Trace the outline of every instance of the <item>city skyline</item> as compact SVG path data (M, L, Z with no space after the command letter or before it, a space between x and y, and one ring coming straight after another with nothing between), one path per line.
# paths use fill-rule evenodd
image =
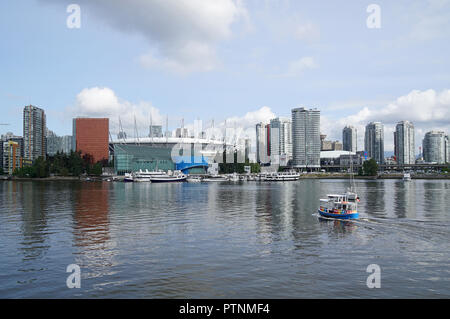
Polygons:
M435 129L431 129L425 132L424 136L419 138L420 143L415 143L414 125L415 124L407 120L402 120L397 122L394 133L394 150L388 150L384 149L384 144L386 139L385 124L379 121L374 121L366 124L364 130L363 143L364 147L360 149L358 142L359 136L357 142L358 147L357 151L364 151L371 153L366 143L367 135L367 128L375 123L380 123L382 127L381 137L383 144L383 152L379 155L387 159L391 155L398 158L395 147L396 139L396 135L399 125L407 125L412 127L412 137L410 137L408 132L408 138L412 138L412 145L415 145L410 151L410 144L407 145L410 158L416 158L421 156L423 152L423 142L429 133L439 131L444 136L448 136L449 133L445 131ZM210 123L213 127L206 128L201 120L197 119L194 125L187 124L189 125L184 126L184 121L182 118L180 127L170 129L165 133L169 132L173 137L183 137L208 138L205 134L206 131L213 129L210 133L215 131L214 124L214 120ZM66 149L65 150L73 148L74 141L73 132L73 122L75 119L84 118L99 119L99 117L79 117L72 118L72 135L59 135L52 131L44 124L45 127L43 133L45 144L49 138L54 139L50 148L51 152L47 155L54 155L53 148L57 147ZM254 147L255 161L259 162L257 154L258 154L258 137L257 133L253 139L248 137L248 133L255 127L246 129L248 130L243 131L235 126L227 125L226 120L225 123L221 123L221 127L222 135L219 139L226 137L226 130L235 129L234 134L241 134L240 136L234 135L232 137L241 139L244 138L255 142ZM272 129L271 125L274 121L289 122L290 131L291 127L292 118L284 117L272 117L267 122L263 121L256 124L257 132L258 130L258 125L264 124L266 130L268 130L269 134L265 133L264 139L267 139L265 147L268 148L265 156L272 155L270 154L273 149L272 143L274 138L271 131ZM157 130L161 136L163 127L162 125L151 124L147 128L148 132L138 132L137 138L142 137L151 137L150 130ZM357 130L353 125L345 125L341 131L341 138L334 141L344 144L346 130L348 129ZM33 105L24 106L24 115L26 109L31 107L36 110L42 111L44 115L44 122L46 121L45 110ZM9 137L8 136L22 137L24 136L15 135L15 133L8 130L6 132L1 134L1 136ZM286 147L291 148L291 150L286 153L282 153L277 155L286 154L288 159L292 159L292 143ZM121 130L114 134L113 140L118 140L124 138L121 134ZM133 134L128 134L128 131L123 131L125 138L136 138ZM287 140L293 137L284 136L286 133L277 133ZM113 133L109 128L109 134L111 138ZM67 141L65 140L70 137L72 141ZM25 115L21 121L25 122ZM48 147L44 146L46 150L49 151ZM292 108L291 111L300 108ZM282 131L287 129L283 126ZM25 126L23 126L22 131L24 132ZM181 133L182 128L184 133L182 135ZM198 136L194 136L196 131ZM267 162L271 162L270 161L267 157ZM282 137L276 136L277 139ZM152 123L151 118L149 123Z
M33 104L45 109L48 117L48 127L60 136L71 134L70 127L72 118L86 116L110 118L112 135L117 130L119 115L123 115L123 126L128 135L133 132L134 115L141 134L147 133L149 118L153 118L154 124L165 124L165 116L169 114L170 127L177 128L183 117L188 128L200 114L208 124L214 119L217 126L233 121L253 133L255 123L278 117L289 117L292 107L318 107L321 111L322 132L332 140L341 139L341 130L346 125L354 125L360 133L369 121L382 121L385 126L385 151L394 151L394 134L396 122L406 119L415 124L416 141L420 141L428 130L450 131L450 115L449 62L446 57L449 3L444 1L415 1L413 5L380 1L382 22L380 30L367 28L367 6L356 2L342 4L326 3L318 4L289 1L267 2L262 6L254 1L218 0L216 10L193 1L188 7L190 16L179 10L182 1L168 1L164 11L157 3L129 1L130 14L140 12L159 12L163 18L147 23L138 15L133 18L120 16L123 6L120 2L97 1L95 6L88 1L77 1L81 9L81 28L70 29L66 26L68 1L37 0L1 4L1 30L9 49L0 53L0 66L8 76L1 79L0 103L3 121L11 126L0 126L0 134L21 132L21 120L16 114L24 105ZM358 145L363 145L363 134L358 134ZM177 55L176 52L191 52L193 55ZM168 32L160 32L162 26L166 26ZM186 44L190 50L178 50Z

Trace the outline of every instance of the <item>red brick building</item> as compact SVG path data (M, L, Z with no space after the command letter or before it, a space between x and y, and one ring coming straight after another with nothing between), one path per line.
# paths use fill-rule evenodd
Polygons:
M107 161L109 158L109 118L75 118L73 121L73 135L75 142L75 147L76 151L81 151L82 155L89 154L93 156L93 163L106 159Z

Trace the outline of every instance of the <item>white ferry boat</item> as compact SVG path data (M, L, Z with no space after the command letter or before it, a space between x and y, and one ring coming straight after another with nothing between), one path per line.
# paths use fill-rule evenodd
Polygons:
M187 182L192 183L198 183L202 181L202 178L193 176L189 176L186 180Z
M220 175L211 175L206 177L201 181L206 182L224 182L228 181L228 178L226 176Z
M233 174L229 176L229 180L232 182L239 182L240 178L239 180L239 175L236 173Z
M170 171L170 169L167 173L165 172L151 172L154 174L151 174L150 179L152 183L156 183L175 182L182 182L186 181L187 177L188 176L180 171Z
M300 179L300 174L294 171L290 172L285 172L269 173L260 175L259 179L262 181L295 181Z
M132 181L137 182L151 182L151 177L153 176L157 176L163 174L165 174L165 172L148 171L147 168L145 171L141 170L137 171L132 174Z
M134 180L133 175L129 173L125 173L124 180L122 181L127 182L133 182Z
M404 173L403 177L403 181L411 181L411 174L409 173Z

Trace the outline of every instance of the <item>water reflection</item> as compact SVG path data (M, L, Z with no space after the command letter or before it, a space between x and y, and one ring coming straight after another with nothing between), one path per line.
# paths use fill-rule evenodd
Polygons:
M74 233L75 245L79 248L76 254L76 262L83 270L84 278L95 277L105 275L110 273L110 267L115 266L114 257L116 254L115 249L115 243L111 239L110 235L109 206L109 183L91 183L87 182L78 184L74 187L76 188L74 207L74 214L73 218L75 223L73 230Z
M449 295L448 259L449 199L450 182L446 181L414 181L407 183L392 180L378 181L356 180L361 200L359 208L363 218L356 220L325 220L317 217L318 200L329 193L346 191L348 180L301 180L296 182L274 183L212 183L186 184L43 182L0 182L0 257L0 297L72 297L75 292L67 289L65 267L72 262L80 265L82 272L82 289L77 293L86 298L96 297L241 298L362 297L419 296ZM388 290L368 290L365 283L367 265L372 262L380 264L385 274L383 281Z
M22 212L21 216L22 220L21 230L23 234L21 251L24 256L24 260L40 258L46 253L50 246L46 242L48 239L47 224L48 204L49 206L48 197L44 195L47 189L45 183L35 182L27 182L19 183L11 183L11 187L15 188L17 184L21 200Z
M394 188L395 196L393 205L396 218L410 218L414 219L417 218L415 199L415 189L416 183L412 182L396 181L394 183Z
M365 212L369 215L377 217L385 217L386 215L385 204L386 206L385 199L385 180L378 180L376 181L367 181L366 187L366 191L362 200L365 205Z
M424 200L424 204L423 211L424 217L429 218L439 216L443 216L447 210L450 205L450 197L448 193L448 190L441 181L429 181L427 180L423 182Z
M347 220L341 220L325 218L319 216L318 218L320 223L321 228L327 229L331 228L332 232L336 235L342 234L343 235L352 233L358 228L356 223L355 221Z

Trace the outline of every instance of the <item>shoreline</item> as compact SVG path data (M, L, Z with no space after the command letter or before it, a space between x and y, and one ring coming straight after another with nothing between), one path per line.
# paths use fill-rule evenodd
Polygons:
M112 178L111 176L105 177L88 177L56 176L44 178L23 178L15 177L9 178L5 176L0 176L0 181L17 181L21 182L32 181L48 182L61 181L68 181L91 182L100 182L105 181ZM348 179L351 177L348 175L337 175L315 174L305 174L300 176L300 180L305 179ZM378 176L354 176L354 180L374 180L397 179L403 179L403 175L380 175ZM415 176L413 175L410 179L435 180L449 180L450 176L436 175L426 176L428 175L419 175ZM124 182L120 178L119 180L115 180L115 182Z

